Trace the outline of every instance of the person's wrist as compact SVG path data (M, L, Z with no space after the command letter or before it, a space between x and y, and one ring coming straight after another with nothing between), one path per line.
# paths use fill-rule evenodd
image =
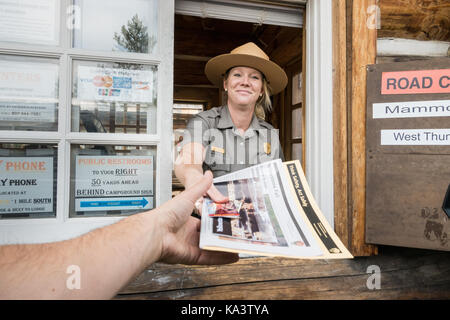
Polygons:
M144 231L147 235L146 239L145 248L144 259L146 266L152 263L157 261L161 258L163 251L163 246L164 228L159 227L157 226L161 226L161 221L159 221L159 208L155 208L155 209L141 213L139 218L141 219L140 223L144 229Z

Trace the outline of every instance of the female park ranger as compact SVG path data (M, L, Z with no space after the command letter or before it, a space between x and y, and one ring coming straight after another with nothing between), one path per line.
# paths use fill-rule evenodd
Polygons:
M286 74L283 69L273 62L269 58L258 46L251 42L236 48L227 54L220 55L209 60L205 68L206 77L214 84L223 87L226 93L226 104L200 113L193 117L188 123L181 144L181 150L175 164L175 174L187 189L202 178L204 170L211 170L215 178L219 176L263 162L279 158L283 159L278 133L271 125L263 120L265 114L271 111L271 104L270 95L278 93L284 89L288 81ZM207 193L216 203L226 200L213 185Z

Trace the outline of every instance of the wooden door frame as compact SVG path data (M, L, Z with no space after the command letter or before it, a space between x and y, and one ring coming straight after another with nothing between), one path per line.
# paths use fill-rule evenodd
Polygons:
M333 138L334 168L334 197L335 219L335 231L343 242L355 256L364 256L377 254L377 247L365 243L365 209L366 190L365 153L366 143L365 139L366 99L366 68L368 64L374 64L376 59L376 50L377 30L368 26L370 15L368 8L376 5L376 0L333 0L333 120L334 134Z
M303 144L303 132L304 128L303 101L295 105L292 104L292 80L294 75L300 71L303 75L302 68L303 68L302 61L302 55L284 67L284 69L288 77L288 84L286 89L281 94L283 95L282 104L280 104L280 122L283 126L280 126L280 137L282 148L286 161L292 160L292 143L302 143L302 158L300 161L304 169L303 153L304 155ZM302 108L302 122L301 126L302 130L302 138L298 139L292 139L292 111L298 107ZM302 92L304 87L302 86Z

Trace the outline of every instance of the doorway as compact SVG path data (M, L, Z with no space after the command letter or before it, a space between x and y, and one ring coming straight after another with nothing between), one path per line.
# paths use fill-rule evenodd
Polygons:
M298 78L302 71L303 33L302 28L294 27L210 18L179 14L175 14L174 43L174 103L182 102L203 105L206 110L223 104L223 88L212 85L204 74L205 65L210 58L229 52L236 47L248 42L253 42L266 52L270 59L285 69L289 79L286 89L272 98L273 112L264 119L278 129L286 160L301 159L304 152L292 152L292 143L295 142L295 149L302 148L301 139L295 130L305 127L302 123L293 123L297 121L303 121L304 117L292 117L292 110L303 110L301 101L292 99L293 94L302 94L298 86L299 82ZM181 188L175 178L173 188L175 192ZM178 119L176 128L181 129L182 125ZM189 116L183 118L187 124Z

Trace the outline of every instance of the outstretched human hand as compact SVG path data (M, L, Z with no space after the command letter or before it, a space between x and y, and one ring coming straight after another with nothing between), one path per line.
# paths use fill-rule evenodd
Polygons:
M237 254L221 252L203 250L199 248L199 242L200 220L191 216L195 201L205 194L212 184L212 175L210 171L207 171L200 181L157 209L158 225L162 234L162 242L161 255L159 261L169 263L196 264L223 264L236 262L240 259Z

